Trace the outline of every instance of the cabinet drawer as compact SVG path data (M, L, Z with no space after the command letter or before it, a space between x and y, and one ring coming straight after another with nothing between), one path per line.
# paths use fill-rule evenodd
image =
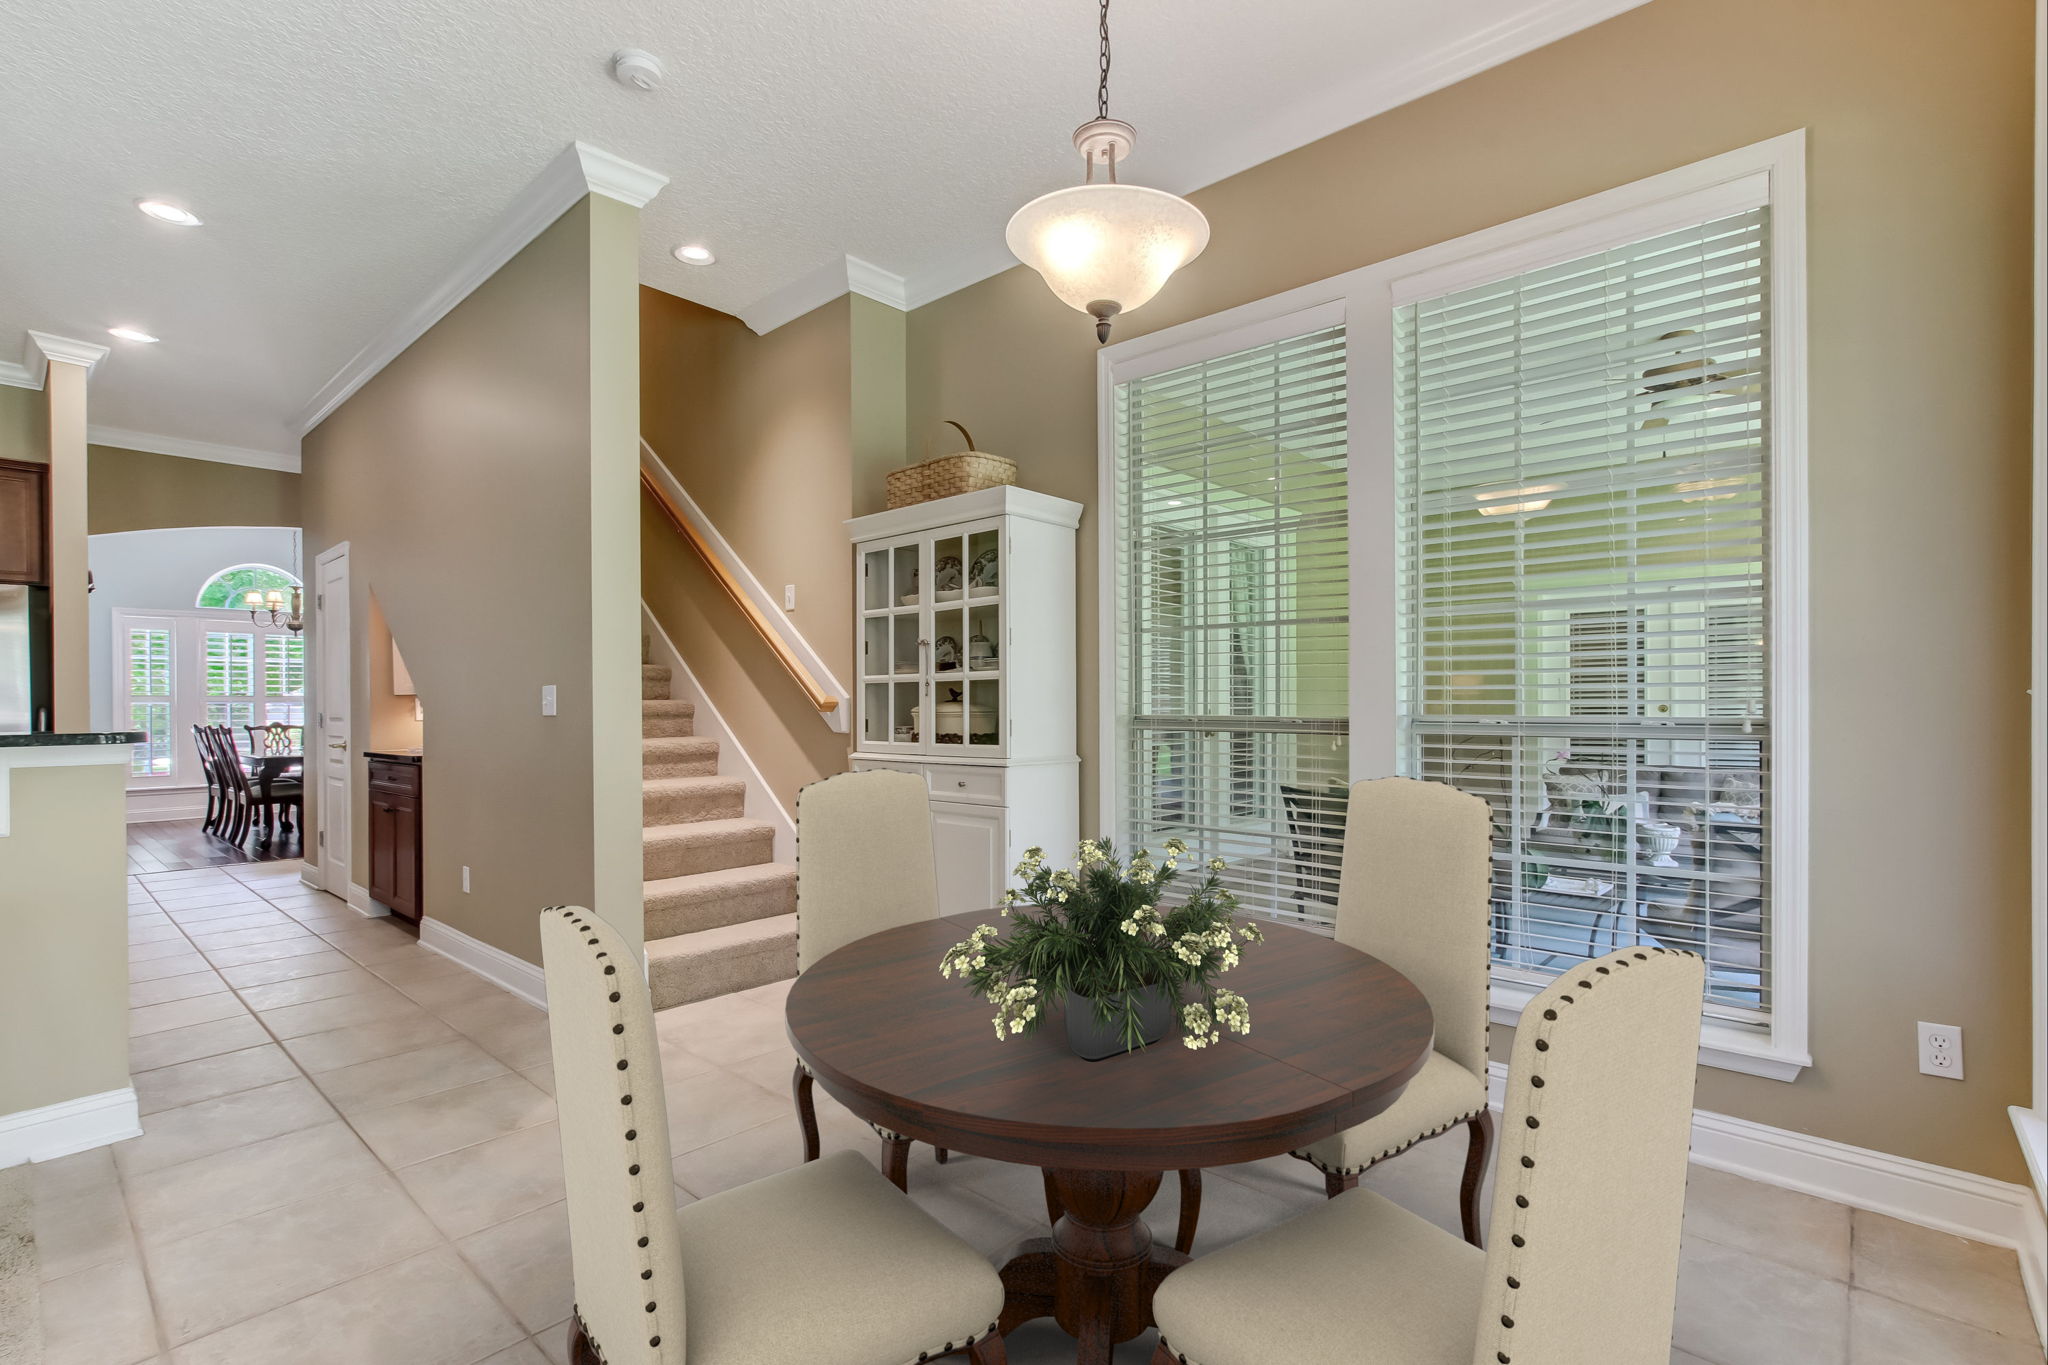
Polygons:
M1001 804L1004 800L1004 771L999 768L962 765L927 765L926 773L932 797L936 800L994 804Z
M420 789L420 770L419 765L373 761L368 764L368 783L371 788L417 795Z

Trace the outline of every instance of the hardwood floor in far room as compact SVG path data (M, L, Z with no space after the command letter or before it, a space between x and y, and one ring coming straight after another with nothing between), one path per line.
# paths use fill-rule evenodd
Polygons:
M205 831L202 820L190 819L133 824L127 827L128 870L130 875L299 858L304 852L297 832L280 836L267 845L259 845L254 831L239 845Z

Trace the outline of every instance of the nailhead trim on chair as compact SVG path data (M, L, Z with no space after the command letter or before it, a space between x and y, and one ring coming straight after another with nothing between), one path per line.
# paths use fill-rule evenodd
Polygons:
M955 1343L949 1341L941 1348L931 1351L920 1351L916 1359L917 1365L951 1353L956 1349ZM992 1321L984 1333L967 1336L959 1343L957 1349L966 1350L997 1331L998 1323Z
M636 1199L631 1206L637 1231L636 1248L644 1250L650 1243L645 1213L647 1205L641 1173L646 1158L639 1148L639 1121L630 1084L629 1063L620 1041L616 1070L621 1088L620 1104L627 1110L628 1126L623 1134L632 1155L628 1173ZM611 1036L621 1040L626 1030L621 1003L621 993L615 990L607 993L612 1015ZM575 907L551 906L542 912L563 915L576 929L587 932L591 926L580 917ZM651 1280L654 1270L645 1257L640 1257L640 1280ZM659 1348L662 1339L657 1329L648 1340L649 1348ZM617 966L607 961L602 973L607 976L617 975ZM651 1299L645 1305L645 1313L656 1314L659 1304ZM667 1170L666 1157L654 1163L656 1169ZM585 938L586 945L595 947L600 940L594 936ZM594 954L594 960L606 960L609 954L600 950ZM591 1336L587 1322L584 1327L586 1337ZM594 1349L597 1343L590 1337Z
M1481 1107L1450 1121L1438 1128L1418 1135L1406 1143L1388 1150L1361 1165L1349 1167L1332 1167L1321 1162L1305 1150L1291 1151L1291 1155L1308 1163L1327 1174L1346 1176L1360 1174L1383 1161L1400 1154L1426 1140L1446 1133L1475 1119L1485 1109L1483 1103Z
M1521 1258L1515 1254L1528 1246L1519 1212L1531 1208L1526 1192L1516 1191L1512 1202L1516 1211L1509 1240L1512 1251L1505 1253L1505 1283L1510 1292L1506 1310L1498 1317L1502 1334L1515 1328L1515 1296L1523 1286ZM1552 1051L1551 1026L1561 1018L1557 1007L1546 1008L1532 1025L1525 1014L1522 1026L1535 1028L1534 1050L1542 1054ZM1525 1117L1525 1127L1533 1133L1541 1130L1541 1117L1535 1112L1546 1084L1542 1075L1532 1071L1526 1078L1509 1077L1526 1085L1530 1093L1529 1110ZM1614 965L1625 968L1633 961L1649 961L1652 955L1698 956L1677 950L1655 947L1627 950L1627 956L1615 958ZM1609 965L1593 965L1587 975L1575 981L1579 991L1592 991L1600 978L1613 975ZM1503 1334L1494 1339L1496 1365L1513 1365L1509 1339ZM1534 1170L1537 1159L1526 1150L1519 1164L1523 1170ZM1561 994L1555 998L1562 1005L1577 1004L1577 996ZM1511 1172L1518 1181L1525 1178ZM1533 1137L1526 1140L1533 1146Z

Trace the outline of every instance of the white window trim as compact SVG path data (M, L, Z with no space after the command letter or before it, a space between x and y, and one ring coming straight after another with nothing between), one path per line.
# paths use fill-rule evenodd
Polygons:
M217 580L227 574L243 569L258 569L271 571L289 579L292 584L303 589L304 585L299 576L280 566L262 561L248 561L225 566L209 575L199 588L192 610L207 611L231 610L242 611L248 609L241 606L215 608L205 606L201 600Z
M1805 262L1805 133L1799 130L1529 216L1108 347L1098 352L1098 572L1112 573L1118 544L1115 390L1118 384L1340 322L1348 327L1351 496L1352 779L1397 773L1396 568L1392 337L1394 309L1405 303L1557 263L1769 203L1772 319L1771 594L1773 890L1770 907L1774 1004L1768 1033L1703 1019L1701 1063L1789 1082L1813 1061L1809 1052L1809 634ZM1098 692L1098 823L1116 839L1120 782L1115 665L1122 621L1116 593L1100 593ZM1496 979L1490 996L1493 1021L1513 1025L1536 988ZM1384 716L1384 727L1359 723Z

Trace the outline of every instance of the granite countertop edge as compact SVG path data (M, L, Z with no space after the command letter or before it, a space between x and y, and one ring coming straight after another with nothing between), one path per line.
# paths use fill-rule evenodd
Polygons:
M376 759L391 762L408 763L417 765L422 763L423 755L419 753L410 753L389 751L367 750L363 753L366 759Z
M0 733L0 748L30 748L96 746L126 746L147 742L148 733L137 731L120 731L116 732L54 732Z

